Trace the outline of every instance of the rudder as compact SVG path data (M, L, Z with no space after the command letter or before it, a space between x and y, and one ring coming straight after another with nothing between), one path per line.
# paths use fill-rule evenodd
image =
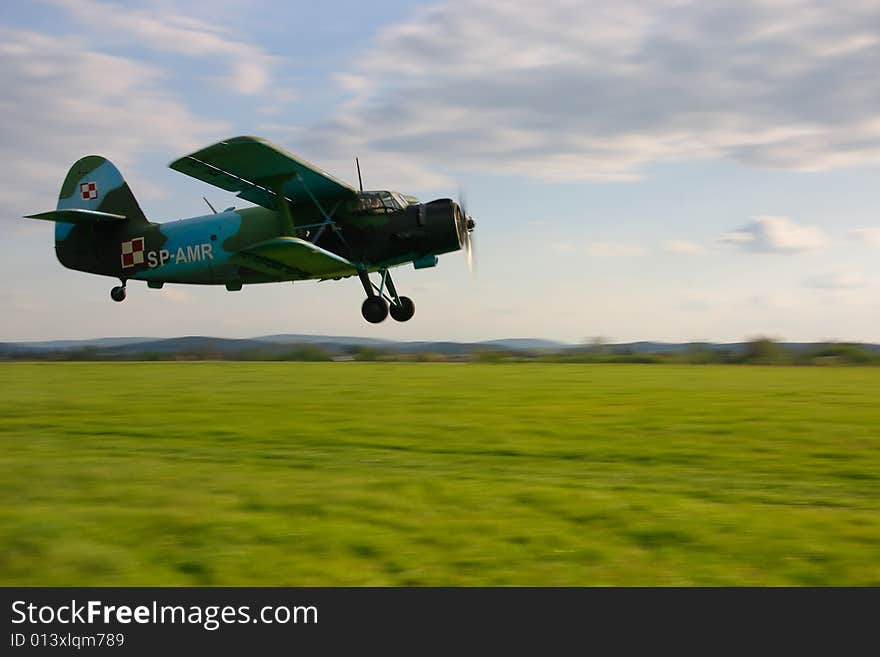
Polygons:
M67 268L88 272L115 276L122 274L120 260L120 244L134 235L144 235L150 224L118 169L105 157L90 155L80 159L72 165L61 187L56 210L27 216L31 218L55 221L55 252L60 262Z
M57 210L80 209L126 216L128 227L149 224L127 183L117 168L106 158L94 154L82 158L72 165L61 188L57 205ZM57 223L56 228L56 240L64 238L71 228L71 224Z

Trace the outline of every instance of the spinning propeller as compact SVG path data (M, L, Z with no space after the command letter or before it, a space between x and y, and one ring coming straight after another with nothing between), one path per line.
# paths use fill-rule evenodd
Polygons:
M471 215L467 212L464 192L459 188L459 201L457 217L457 224L460 240L465 253L468 270L472 275L474 272L474 243L472 233L475 227L475 223Z

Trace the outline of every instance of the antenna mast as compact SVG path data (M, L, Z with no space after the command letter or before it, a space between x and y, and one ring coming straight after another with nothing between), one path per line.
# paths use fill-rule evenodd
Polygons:
M358 176L359 184L360 191L363 192L363 185L361 176L361 172L358 159L356 156L356 164Z

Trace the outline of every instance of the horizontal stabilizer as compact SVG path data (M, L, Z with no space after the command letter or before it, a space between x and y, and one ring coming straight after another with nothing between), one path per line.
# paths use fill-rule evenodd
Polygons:
M25 216L25 218L31 218L51 221L81 224L86 224L100 222L109 222L122 221L126 219L125 215L116 214L91 210L74 208L60 209Z
M302 239L291 237L279 237L246 248L233 255L231 262L271 275L286 276L291 274L305 278L327 278L357 274L356 266L348 260Z

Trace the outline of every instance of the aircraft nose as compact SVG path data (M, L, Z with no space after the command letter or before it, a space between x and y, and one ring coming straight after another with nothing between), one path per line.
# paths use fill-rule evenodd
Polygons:
M473 241L471 234L475 227L475 222L467 212L464 200L462 197L460 204L453 203L457 229L461 246L465 251L468 270L473 274L474 270Z

